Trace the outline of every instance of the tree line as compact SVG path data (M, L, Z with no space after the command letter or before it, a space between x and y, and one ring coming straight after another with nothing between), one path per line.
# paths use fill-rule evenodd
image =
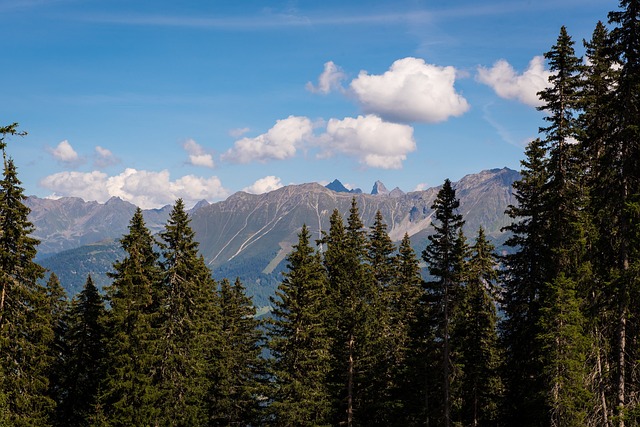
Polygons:
M584 59L576 56L573 41L564 26L546 56L552 74L548 88L540 92L545 123L527 147L519 181L513 185L517 204L508 208L508 254L499 257L482 229L469 241L462 231L464 221L453 185L446 180L433 203L433 232L419 258L406 235L396 247L379 212L370 228L363 226L355 199L346 218L334 210L328 231L315 243L303 224L267 320L259 320L240 280L215 282L199 250L182 201L178 199L163 232L154 238L137 210L120 242L126 256L113 265L112 282L101 296L89 276L82 292L69 301L54 274L41 284L46 272L34 262L37 246L14 161L5 154L7 136L20 135L16 124L0 128L4 167L0 195L0 426L68 425L89 426L250 425L447 426L635 426L640 424L640 62L640 0L620 0L620 10L609 13L610 30L600 21L585 46ZM423 278L420 257L429 272Z

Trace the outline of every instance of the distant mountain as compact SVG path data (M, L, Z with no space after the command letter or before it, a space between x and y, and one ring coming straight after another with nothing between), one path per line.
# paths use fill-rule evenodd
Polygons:
M368 194L339 191L313 183L283 187L268 193L257 195L239 192L220 202L209 204L203 203L191 212L191 225L200 244L200 250L216 279L240 277L258 306L268 305L268 299L281 279L281 273L286 267L284 260L297 240L297 234L305 223L315 239L329 229L329 218L334 209L338 209L346 220L353 197L357 201L364 225L371 226L379 209L388 225L389 236L397 243L407 232L419 254L426 245L427 236L431 231L432 204L440 187L406 193L395 191L390 192L376 182L377 194ZM112 200L103 205L83 202L79 199L48 201L30 199L31 219L37 226L36 237L41 239L48 255L41 263L59 275L62 282L70 291L82 286L86 277L85 273L104 274L106 265L118 256L118 244L114 241L124 234L135 207L120 200ZM501 229L509 222L504 213L506 207L515 202L512 192L512 183L519 178L518 172L505 168L489 170L466 176L454 184L461 204L459 209L466 219L465 232L472 239L481 224L489 236L499 243L505 238ZM144 212L149 229L159 231L166 221L170 207ZM101 239L111 240L91 247L83 246ZM75 250L55 253L55 248L75 247ZM71 281L76 276L74 283L65 283L65 276ZM73 269L75 275L63 275ZM56 220L59 213L65 214Z
M390 193L389 192L385 186L380 180L376 181L371 192L372 195L387 195Z
M336 179L329 184L325 186L328 189L336 192L347 193L353 193L358 194L362 193L362 190L358 188L354 189L348 189L337 179Z

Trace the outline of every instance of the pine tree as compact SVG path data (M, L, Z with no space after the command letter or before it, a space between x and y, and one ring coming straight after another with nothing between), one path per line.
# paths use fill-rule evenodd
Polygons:
M212 403L210 410L210 425L228 426L235 425L258 425L260 418L260 399L261 388L260 384L263 373L261 350L262 333L260 329L261 322L255 318L256 311L240 280L236 279L233 285L226 279L222 279L219 292L221 339L217 348L211 370L212 376L211 380L212 386L209 392Z
M400 325L395 324L390 316L391 294L391 287L395 277L396 248L388 234L386 225L381 212L377 210L374 222L368 234L367 251L367 265L374 280L372 304L370 308L372 318L376 321L371 326L371 333L368 346L370 364L369 385L370 395L367 399L370 403L366 411L369 417L379 425L390 425L397 420L396 416L400 406L399 396L393 396L394 390L398 387L394 372L399 355L398 341L403 339L397 335L402 332L395 329Z
M465 297L460 312L460 320L457 326L460 341L459 348L463 374L460 380L460 387L462 399L461 410L462 424L470 426L484 426L497 425L499 418L499 405L502 392L502 382L499 374L500 366L500 356L498 343L497 326L498 319L496 303L498 274L497 267L497 256L494 251L494 247L487 239L481 226L474 244L470 249L471 253L467 268Z
M593 194L593 210L601 213L596 220L599 233L598 253L602 255L600 271L607 269L604 278L610 303L609 308L615 317L615 334L612 338L615 395L613 400L618 426L623 427L626 421L637 422L638 416L631 417L631 411L638 407L640 350L639 340L640 322L633 312L640 302L640 131L637 123L640 109L640 2L636 0L622 0L618 3L621 10L609 12L609 23L613 25L610 34L610 47L614 52L616 61L621 65L608 107L608 117L611 127L602 151L598 169L598 177Z
M392 333L393 348L391 376L394 382L391 392L391 399L396 405L392 413L396 425L413 425L420 424L420 410L423 406L426 390L426 385L423 381L426 372L423 352L419 351L423 345L421 337L419 321L421 317L422 277L417 256L411 245L409 236L406 232L395 255L394 266L395 273L388 289L388 299L389 321L393 328Z
M57 410L57 425L64 426L90 426L95 418L95 412L100 388L105 372L105 350L104 346L105 330L104 320L106 315L106 311L102 297L89 274L82 291L72 301L68 317L68 328L64 338L66 354L60 379L60 387L63 392Z
M274 385L271 409L275 418L274 424L281 426L314 425L329 425L332 403L328 385L328 376L330 368L329 352L331 343L325 323L328 317L327 285L320 255L310 246L310 232L304 224L297 243L287 258L287 270L275 296L271 300L273 307L273 320L268 324L269 348L272 354L272 373Z
M584 165L575 140L578 135L576 111L582 103L579 90L582 83L580 59L575 56L572 38L567 34L566 27L562 27L556 43L545 55L554 74L549 78L550 86L539 94L545 104L538 109L548 112L546 119L550 125L539 130L545 134L548 157L548 179L543 190L544 207L549 219L546 240L551 251L549 273L541 287L540 295L541 303L540 336L544 376L546 383L546 398L550 409L552 425L580 425L584 423L586 410L584 396L589 396L586 389L587 373L585 361L585 347L586 337L582 316L582 299L575 292L578 282L584 280L585 246L585 217L586 195L582 187ZM563 306L571 307L577 312L564 316ZM572 335L573 340L562 339L568 334ZM568 285L571 289L557 289Z
M460 232L464 223L462 215L458 213L459 201L456 197L455 190L447 178L432 205L436 222L432 223L436 232L428 237L429 243L421 255L428 266L429 272L433 279L425 283L430 303L429 321L436 337L442 346L440 357L440 361L442 369L442 409L439 415L441 424L448 427L452 423L451 412L452 405L451 390L452 362L451 357L451 339L452 322L457 303L460 296L461 276L460 266L465 254L460 252L464 246L464 239Z
M107 368L106 378L101 388L100 406L109 419L111 425L117 426L140 425L154 425L159 414L158 391L154 378L161 360L157 355L157 342L163 338L155 329L158 325L160 271L158 265L159 256L154 249L155 241L144 222L142 211L138 208L130 221L128 234L121 238L120 243L126 255L124 259L113 264L114 273L109 274L114 281L106 290L106 295L110 308L107 318L106 360Z
M205 425L207 416L208 366L213 356L213 351L220 338L216 325L219 318L219 308L215 301L215 293L216 285L202 256L198 254L198 245L182 200L178 198L172 210L164 231L160 234L163 260L163 277L159 308L158 333L161 340L157 347L161 363L155 377L159 393L157 404L159 410L158 423L173 425Z
M587 231L587 237L585 259L592 271L582 290L577 294L584 299L586 307L585 314L586 329L591 337L592 346L587 364L592 370L590 388L594 397L589 422L595 425L609 426L611 417L611 378L608 343L614 335L616 321L612 317L610 298L607 283L609 268L605 266L600 254L594 249L599 246L598 223L608 222L595 202L599 198L597 190L602 179L601 174L609 174L602 166L604 147L611 131L609 118L615 79L618 73L614 64L614 56L610 47L608 31L602 22L598 22L589 42L584 41L586 61L586 65L583 69L583 82L580 107L583 113L579 116L580 126L580 151L582 155L585 173L583 179L584 194L588 197L584 217L584 226Z
M28 218L29 209L24 203L25 198L13 159L6 157L6 135L21 135L15 124L0 128L0 147L3 153L4 168L0 188L0 410L0 423L16 426L47 425L55 403L48 395L48 373L51 362L49 347L53 340L52 321L45 289L37 282L44 276L44 269L34 262L38 241L29 235L35 230Z
M50 344L49 353L51 364L49 370L49 392L56 405L56 414L53 418L53 424L61 425L57 415L60 409L60 404L66 392L61 383L65 373L65 368L64 363L68 354L68 350L65 337L68 330L68 314L69 304L65 290L63 289L57 276L55 273L51 273L45 287L46 291L48 310L50 311L51 325L53 333L53 340Z
M374 279L367 262L367 238L359 213L357 203L354 197L350 210L346 229L339 212L335 210L331 216L329 233L324 236L323 241L327 246L324 256L324 265L327 270L329 299L332 310L327 319L333 344L331 352L332 358L332 367L330 378L332 393L336 399L334 423L344 422L348 426L359 425L370 425L376 420L368 418L373 414L368 410L377 403L372 401L373 392L370 379L373 374L374 352L371 345L379 324L374 309L378 305Z

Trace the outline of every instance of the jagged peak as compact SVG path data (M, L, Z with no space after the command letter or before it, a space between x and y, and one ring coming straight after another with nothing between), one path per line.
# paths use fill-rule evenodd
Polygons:
M378 180L374 184L373 188L371 192L372 195L385 195L389 194L389 191L382 182Z

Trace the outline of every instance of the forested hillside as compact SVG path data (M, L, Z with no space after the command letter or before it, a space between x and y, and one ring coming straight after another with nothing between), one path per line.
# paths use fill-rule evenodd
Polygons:
M201 252L182 200L177 200L158 236L149 231L140 208L135 210L119 243L123 255L113 265L104 295L87 276L83 290L69 302L56 275L48 275L34 260L38 249L18 174L8 148L23 136L16 123L0 128L4 167L0 190L0 426L225 426L229 425L466 426L640 426L640 35L640 1L620 0L621 10L609 13L610 29L598 22L582 59L576 56L572 38L564 27L545 56L551 69L550 86L539 94L545 116L537 138L528 144L520 178L514 185L517 203L507 208L510 252L499 257L482 227L469 232L456 188L446 179L433 201L432 230L422 251L415 252L406 233L397 247L379 210L371 227L365 227L358 199L352 195L348 217L334 209L317 245L308 224L303 224L286 258L286 270L271 303L275 310L268 320L259 320L241 281L215 280ZM420 275L419 259L427 265L428 277Z

